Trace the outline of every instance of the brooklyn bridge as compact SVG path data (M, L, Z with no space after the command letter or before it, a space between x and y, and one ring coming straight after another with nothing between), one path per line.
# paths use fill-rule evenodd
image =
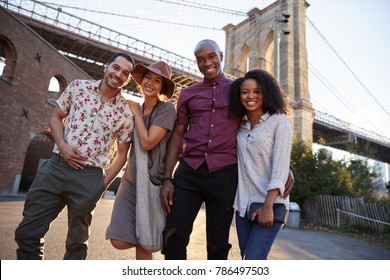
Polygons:
M173 74L173 80L177 86L176 92L172 98L172 102L176 101L180 89L184 88L202 79L194 60L176 54L149 43L140 40L65 12L60 8L56 8L34 1L0 1L0 8L1 16L8 14L31 29L48 43L85 72L90 78L97 79L101 78L102 66L114 52L125 51L130 53L137 63L149 64L157 60L163 60L172 66ZM373 152L371 158L390 164L390 139L372 132L363 128L357 127L333 116L314 109L314 120L312 126L312 142L343 150L347 149L348 143L352 142L362 149L356 153L365 154L364 147L370 146ZM133 81L126 88L129 94L137 95L138 89ZM40 53L36 52L35 60L40 59ZM3 47L1 56L7 58L5 52ZM9 133L2 126L2 134ZM16 32L19 27L15 25L15 29L8 32ZM234 73L230 73L225 70L228 75L234 78ZM0 39L7 36L7 34L0 34ZM0 43L5 44L3 39Z

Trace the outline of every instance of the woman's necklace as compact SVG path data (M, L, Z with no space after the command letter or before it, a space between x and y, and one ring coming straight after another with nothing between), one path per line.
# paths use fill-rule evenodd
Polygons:
M143 111L143 115L145 116L150 114L153 110L153 108L151 109L145 109L144 107Z
M149 121L148 119L148 124L145 123L146 126L147 124L147 129L149 129L151 125L153 116L152 113L153 115L154 110L157 106L159 104L159 100L155 105L156 106L153 106L151 110L145 111L144 110L144 106L142 109L143 111L144 121L146 121L145 115L146 116L150 114ZM147 111L148 113L148 114L146 113Z
M143 115L146 116L152 114L152 113L157 105L159 104L159 99L156 104L152 107L148 108L145 108L145 102L142 107L143 111Z
M97 88L96 86L96 90L98 94L98 95L103 102L113 100L120 91L120 88L119 91L113 96L108 98L103 96L103 94L101 92L101 84L99 84Z

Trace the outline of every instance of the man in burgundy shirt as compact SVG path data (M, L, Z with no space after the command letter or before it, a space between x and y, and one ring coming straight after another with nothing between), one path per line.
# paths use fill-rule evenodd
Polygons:
M223 56L217 43L211 40L203 40L197 44L194 52L199 70L204 76L203 81L182 90L178 100L176 125L169 142L165 162L165 170L161 194L161 204L167 214L166 227L164 231L164 246L163 253L166 259L186 259L186 250L195 219L204 201L206 208L207 258L211 260L220 260L227 259L231 244L229 244L229 232L234 210L232 206L236 192L238 172L237 168L236 137L241 119L231 119L229 115L229 90L232 80L226 78L221 69L221 63ZM172 179L174 169L179 158L179 164Z

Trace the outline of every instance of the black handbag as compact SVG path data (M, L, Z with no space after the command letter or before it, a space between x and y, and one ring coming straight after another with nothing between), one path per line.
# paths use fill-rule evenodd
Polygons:
M273 204L274 218L274 223L280 223L284 224L285 223L286 213L286 208L285 204L281 203L275 203ZM257 202L253 202L250 206L248 215L248 219L251 219L252 216L255 211L259 208L263 206L263 203Z

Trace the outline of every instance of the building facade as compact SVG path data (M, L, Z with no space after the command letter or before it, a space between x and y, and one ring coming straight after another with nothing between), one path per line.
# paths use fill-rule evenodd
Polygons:
M1 20L0 29L0 62L2 66L0 80L0 97L2 101L0 107L0 194L7 194L27 190L35 176L39 163L42 159L50 157L54 143L48 127L50 115L54 107L54 101L71 80L88 78L87 74L69 60L62 55L32 30L6 10L0 7L0 16ZM49 92L49 85L52 78L57 79L59 86L59 92Z

